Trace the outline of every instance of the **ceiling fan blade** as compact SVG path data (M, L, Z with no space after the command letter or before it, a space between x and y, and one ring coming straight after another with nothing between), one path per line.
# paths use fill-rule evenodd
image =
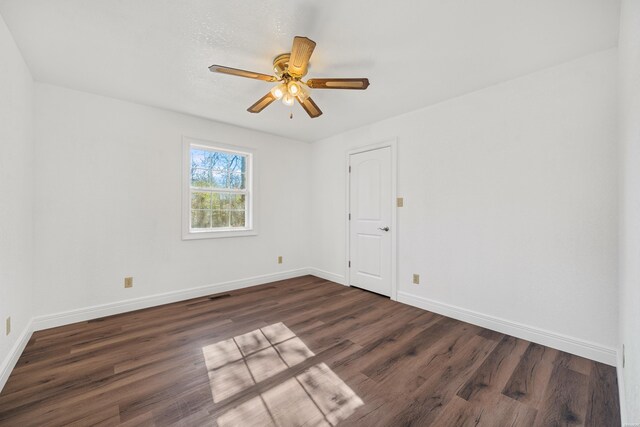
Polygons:
M210 71L220 73L237 76L254 79L261 80L269 82L273 82L278 80L278 78L274 76L259 73L238 69L213 64L209 68Z
M269 92L261 98L250 107L246 110L252 113L258 113L260 112L274 101L276 100L275 95L274 97L270 90Z
M308 114L311 118L315 118L318 117L323 114L322 112L313 100L309 97L308 97L304 100L300 99L300 97L296 98L303 108Z
M288 74L294 77L300 78L306 75L309 60L316 45L315 42L305 37L295 36L289 60L288 70Z
M369 85L369 80L366 78L318 78L314 79L309 79L306 83L310 88L319 89L346 89L365 90Z

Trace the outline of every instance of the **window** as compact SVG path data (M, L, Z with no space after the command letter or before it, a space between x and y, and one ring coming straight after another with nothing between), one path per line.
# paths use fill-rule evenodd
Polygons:
M184 166L183 227L183 239L189 239L255 235L252 212L252 178L253 156L252 150L188 139L184 140Z

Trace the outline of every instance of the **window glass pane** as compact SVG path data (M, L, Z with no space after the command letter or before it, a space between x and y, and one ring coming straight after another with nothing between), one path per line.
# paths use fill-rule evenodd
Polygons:
M246 174L237 173L233 173L229 175L229 188L240 189L245 189L246 185L245 182L246 178Z
M207 192L192 192L191 207L193 209L211 209L212 194Z
M212 226L215 227L229 227L229 212L227 211L213 211L212 214Z
M242 155L236 154L229 154L229 171L233 173L242 173L246 172L246 157Z
M192 168L191 173L191 186L196 187L206 188L207 187L211 187L211 175L209 170L205 169L196 168Z
M230 211L230 221L231 227L245 227L245 212L243 209L242 211L234 210L235 211Z
M212 197L212 209L215 210L228 210L229 196L227 193L213 193L211 197Z
M191 228L196 229L211 228L211 210L191 210Z
M206 151L199 149L191 148L191 168L202 168L206 169L208 168L206 160Z
M228 197L229 201L228 202L229 209L234 210L245 210L245 197L247 197L243 194L229 194Z
M212 170L228 170L231 155L226 153L196 148L191 148L191 168L200 168Z
M208 163L208 167L214 170L221 171L225 171L229 168L230 154L222 152L208 151L207 154Z
M212 171L212 186L215 188L228 188L228 175L226 171Z

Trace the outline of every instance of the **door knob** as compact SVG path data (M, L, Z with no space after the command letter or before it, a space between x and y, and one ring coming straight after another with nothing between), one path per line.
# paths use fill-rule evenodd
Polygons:
M388 226L383 228L377 228L380 230L387 232L389 231L389 227Z

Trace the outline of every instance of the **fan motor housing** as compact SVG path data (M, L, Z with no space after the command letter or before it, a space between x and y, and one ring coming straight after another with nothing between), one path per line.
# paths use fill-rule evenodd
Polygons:
M274 58L273 63L274 71L277 76L281 78L286 74L288 67L290 57L290 53L283 53Z

